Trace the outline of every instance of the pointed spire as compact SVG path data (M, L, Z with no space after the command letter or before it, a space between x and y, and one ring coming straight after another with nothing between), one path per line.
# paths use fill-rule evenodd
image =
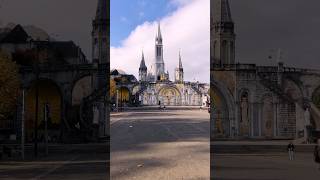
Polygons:
M144 54L142 50L142 57L140 65L139 70L146 70L147 68L145 64Z
M184 68L182 66L181 54L179 49L179 69L180 69Z
M161 33L160 22L158 22L158 28L157 39L160 41L162 41L162 37Z
M214 0L214 18L214 23L223 22L233 22L232 18L229 4L228 0Z
M107 18L107 0L98 0L98 4L96 12L96 20L106 20Z

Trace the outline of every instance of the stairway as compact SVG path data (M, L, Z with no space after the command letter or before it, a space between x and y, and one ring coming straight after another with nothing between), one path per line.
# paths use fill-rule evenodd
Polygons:
M315 123L316 126L316 130L317 128L319 131L320 127L320 111L316 105L314 103L310 102L309 101L310 108L310 112L312 117Z

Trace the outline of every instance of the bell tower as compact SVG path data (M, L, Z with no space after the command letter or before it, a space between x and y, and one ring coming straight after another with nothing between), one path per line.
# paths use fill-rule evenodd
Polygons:
M234 32L234 23L232 19L230 8L228 0L214 0L211 6L212 10L211 21L211 29L210 31L212 39L211 44L211 55L212 61L215 66L222 66L231 64L235 64L235 38L236 36Z
M145 64L144 54L142 51L142 58L140 63L139 72L139 78L140 82L144 82L147 81L147 68Z
M161 31L160 26L160 22L158 25L158 31L155 40L155 70L154 74L155 76L155 80L158 81L162 79L163 79L164 76L166 76L165 70L165 66L163 58L163 47Z
M184 79L183 78L184 74L183 73L183 68L182 64L180 50L179 52L179 62L178 66L175 70L175 82L179 83L183 83Z

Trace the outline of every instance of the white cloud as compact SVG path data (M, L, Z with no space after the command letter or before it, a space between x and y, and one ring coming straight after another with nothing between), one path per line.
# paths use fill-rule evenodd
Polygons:
M189 81L198 80L201 82L209 82L210 76L210 22L209 18L210 14L209 7L210 0L173 0L176 1L188 1L188 3L179 6L177 10L169 15L162 18L160 21L164 47L164 60L166 68L170 74L170 79L173 80L174 76L174 69L178 64L178 57L179 49L181 49L181 53L185 76L185 80ZM154 62L154 42L157 29L157 22L144 22L144 23L136 27L122 43L119 47L110 47L111 69L116 68L121 69L130 74L134 74L138 79L138 70L141 58L141 52L143 48L148 69Z

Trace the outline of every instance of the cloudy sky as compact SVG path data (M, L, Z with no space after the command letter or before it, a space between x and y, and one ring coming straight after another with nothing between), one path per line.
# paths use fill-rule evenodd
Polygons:
M146 64L149 69L155 58L154 51L155 35L157 31L157 23L160 22L163 39L164 49L164 59L166 68L169 72L172 81L174 77L174 69L178 64L178 56L180 48L185 76L185 80L190 81L196 80L202 82L209 82L210 76L209 60L210 54L210 35L209 28L210 24L209 19L210 13L209 4L210 0L176 0L148 1L140 0L130 1L130 6L126 7L119 5L124 4L129 0L111 0L111 47L110 51L111 61L111 68L119 68L130 74L134 74L138 78L138 71L141 59L142 50L144 51Z

